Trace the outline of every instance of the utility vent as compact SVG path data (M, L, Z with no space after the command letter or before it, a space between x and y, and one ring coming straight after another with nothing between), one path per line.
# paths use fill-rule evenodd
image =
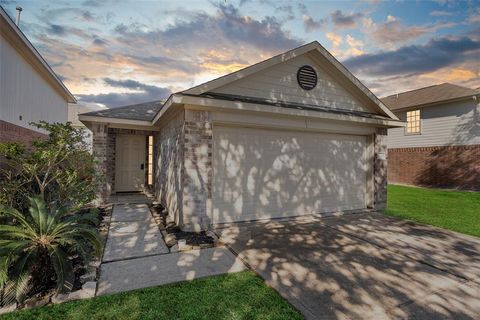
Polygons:
M316 87L317 83L317 75L313 67L309 66L310 65L307 65L300 67L297 73L297 79L298 83L302 89L307 90L311 90Z

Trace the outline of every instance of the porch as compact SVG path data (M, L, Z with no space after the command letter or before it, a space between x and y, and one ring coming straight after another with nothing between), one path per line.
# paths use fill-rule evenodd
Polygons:
M100 203L115 202L116 198L115 196L136 193L140 194L154 192L155 188L155 180L156 170L154 164L157 158L157 148L153 147L157 144L159 137L159 132L152 128L152 130L146 130L112 127L107 124L94 123L90 126L93 133L93 153L97 161L97 171L102 174L104 180L99 184L97 198Z

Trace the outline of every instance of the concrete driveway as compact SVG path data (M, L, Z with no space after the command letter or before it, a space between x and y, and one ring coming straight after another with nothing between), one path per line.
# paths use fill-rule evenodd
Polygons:
M217 229L223 241L268 283L309 319L382 319L403 318L438 319L477 319L480 314L480 239L433 227L416 224L384 216L377 213L369 213L319 219L311 217L285 221L245 223Z

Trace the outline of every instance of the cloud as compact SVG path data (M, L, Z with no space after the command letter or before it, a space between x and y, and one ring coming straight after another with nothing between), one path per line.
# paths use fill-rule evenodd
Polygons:
M480 8L476 8L478 9L472 11L469 15L468 18L468 22L471 24L475 24L480 23Z
M359 56L365 54L365 53L362 49L364 45L363 41L359 40L348 34L347 33L346 40L347 45L348 43L349 48L345 51L344 56Z
M216 13L212 15L202 12L195 13L191 19L185 20L178 19L164 30L154 29L136 22L129 25L122 24L115 26L115 31L122 36L125 42L133 43L136 47L138 43L146 44L153 43L170 45L178 49L187 47L210 48L226 45L231 47L235 45L240 46L244 45L270 52L282 51L302 44L301 40L294 37L288 32L283 30L283 24L273 16L266 16L261 19L256 19L250 16L240 14L239 9L231 5L218 4Z
M480 53L480 41L465 37L459 38L447 38L433 39L429 41L424 45L414 45L402 47L396 50L364 55L348 59L343 63L355 73L370 76L389 76L415 74L430 72L470 59L475 62L475 55Z
M332 46L330 50L331 54L337 57L340 57L342 53L341 52L339 49L340 45L342 44L343 40L342 36L333 32L329 32L326 34L326 38L332 43Z
M448 23L440 22L438 23L420 26L405 26L399 19L389 14L385 22L377 24L368 18L363 20L364 29L367 34L374 40L376 44L386 48L394 49L397 44L401 44L417 38L428 33L433 32L441 28L445 28L454 26L454 23Z
M49 32L51 34L59 36L61 36L65 35L65 27L59 25L53 24L52 24L48 27L47 32Z
M331 41L332 45L330 52L338 59L343 59L354 56L359 56L364 54L363 48L364 44L363 41L359 40L348 34L344 38L340 35L333 32L328 32L326 35L327 39ZM342 44L346 44L348 48L340 48Z
M314 20L311 16L307 15L303 15L303 22L306 32L311 32L319 29L322 28L325 22L322 18L322 20Z
M344 14L341 10L337 10L332 13L331 14L331 18L335 26L339 28L352 28L356 27L358 19L362 18L364 14L360 13Z
M188 87L236 70L240 67L258 62L271 56L301 45L304 41L294 37L287 31L283 30L283 22L272 16L257 18L241 14L239 9L230 4L219 4L214 6L215 11L211 14L202 11L186 12L182 13L183 18L177 18L171 23L162 29L136 22L128 24L120 24L114 27L114 39L122 48L121 54L131 62L139 65L143 68L152 67L157 67L160 72L156 77L161 77L165 73L165 79L170 81L174 80L181 81Z
M429 13L430 16L439 17L452 16L453 14L452 12L439 10L435 10Z
M116 107L151 101L165 99L172 93L170 89L151 85L148 85L132 79L122 80L117 80L109 78L104 78L103 80L106 85L116 88L124 89L128 90L126 92L98 94L77 95L80 103L102 105L110 107Z

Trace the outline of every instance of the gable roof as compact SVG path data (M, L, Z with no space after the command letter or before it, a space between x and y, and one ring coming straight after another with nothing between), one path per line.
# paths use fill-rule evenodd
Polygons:
M81 114L83 116L89 116L109 118L124 119L133 120L148 121L152 121L155 116L160 110L163 106L166 100L158 100L149 102L119 107L90 112Z
M447 101L471 97L475 95L479 95L480 91L478 90L460 86L449 83L442 83L444 84L435 85L417 89L401 93L388 96L381 99L391 110L397 110L412 107L444 102Z
M0 8L0 34L4 35L8 40L15 44L16 50L20 51L29 59L30 63L40 70L47 79L49 84L55 89L70 103L76 103L76 99L63 83L36 49L24 34L5 11L1 5Z
M306 53L316 53L323 57L322 62L326 67L340 75L344 81L350 83L356 89L356 93L362 96L368 101L382 114L397 121L398 119L379 98L378 98L337 60L322 46L316 41L304 45L255 64L234 72L180 92L182 94L201 95L235 81L241 79L258 72Z

